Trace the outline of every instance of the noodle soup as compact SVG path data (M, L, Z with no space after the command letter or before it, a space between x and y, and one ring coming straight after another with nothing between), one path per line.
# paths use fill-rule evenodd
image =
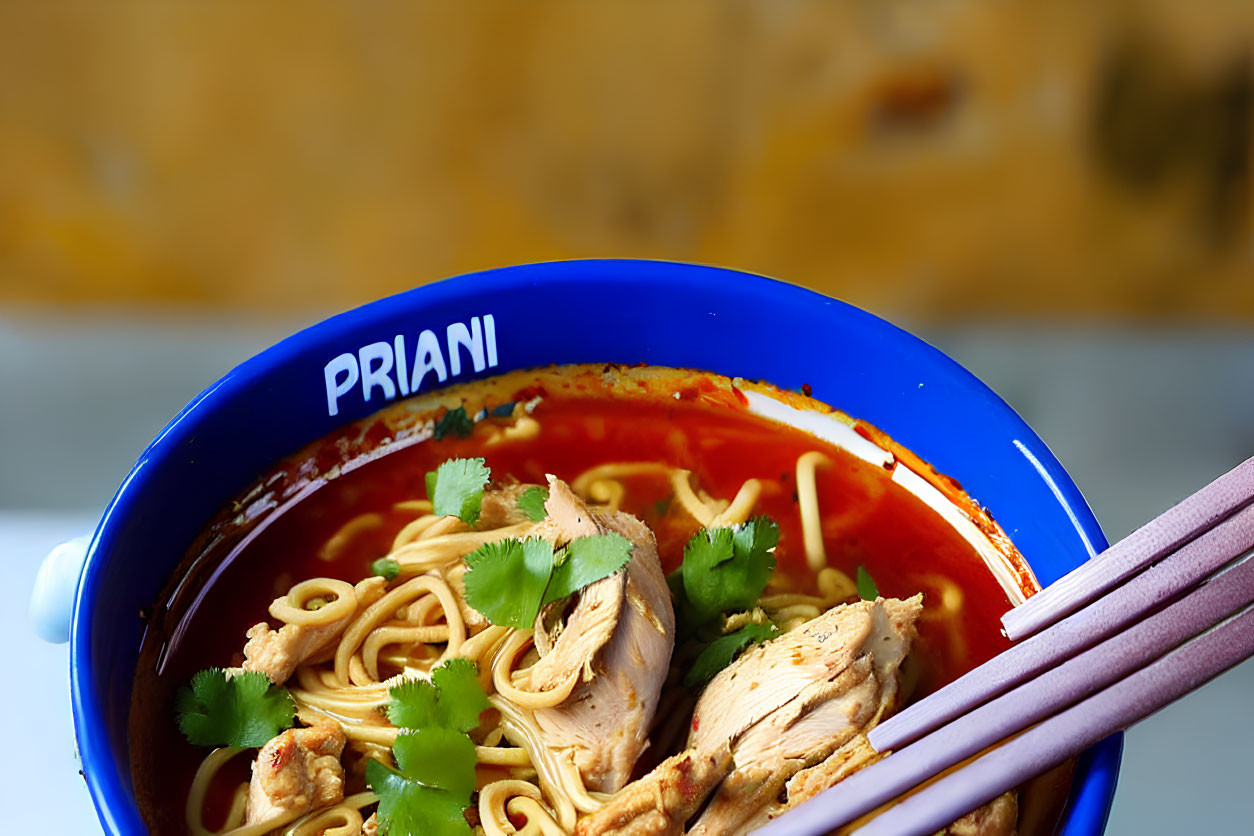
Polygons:
M380 819L405 833L401 796L453 792L419 780L401 748L437 736L472 754L464 812L444 824L498 833L598 833L605 818L679 765L708 767L701 800L692 811L670 811L672 832L737 832L784 810L780 802L841 755L850 763L873 756L859 745L877 719L944 684L1007 647L997 619L1038 585L1008 537L960 488L879 432L799 394L707 374L664 369L597 366L519 372L399 403L285 460L210 524L171 583L145 634L131 712L132 774L140 806L153 833L369 833ZM880 707L857 728L842 727L771 764L791 781L748 813L718 807L749 762L748 734L704 748L734 673L765 665L785 643L822 655L816 624L908 612L895 634L903 657L870 685ZM272 704L290 699L296 728L246 746L194 746L184 736L214 714L209 679L182 691L206 668L223 668L211 687L229 690L241 667L270 680ZM1024 833L1052 833L1067 791L1066 769L1041 778L993 811ZM464 693L472 679L484 709L457 727L406 724L412 701ZM743 557L752 597L713 611L701 582L704 555L724 546L726 556L707 561L711 577ZM487 474L467 515L439 513L435 507L480 458ZM271 772L279 784L294 773L304 789L287 797L263 783ZM561 662L582 640L596 646L573 664ZM607 629L593 615L601 602L618 614ZM610 731L611 747L587 730ZM589 582L561 587L567 574ZM538 557L542 571L521 572Z

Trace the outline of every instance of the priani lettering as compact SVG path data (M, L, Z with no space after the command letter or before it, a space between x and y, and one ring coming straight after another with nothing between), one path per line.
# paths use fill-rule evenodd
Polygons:
M416 335L396 334L391 341L380 341L361 346L354 352L346 352L335 357L324 366L324 378L328 416L339 415L341 400L357 391L365 403L388 401L413 394L471 370L476 373L499 365L494 317L489 314L448 325L441 334L427 328Z

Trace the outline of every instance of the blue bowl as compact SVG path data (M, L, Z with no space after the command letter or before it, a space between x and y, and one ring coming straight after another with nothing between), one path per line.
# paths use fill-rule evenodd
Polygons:
M214 513L277 459L383 406L389 387L372 385L369 403L348 378L385 364L385 350L399 334L411 342L427 329L443 340L482 329L479 357L463 349L460 369L449 368L451 384L515 369L559 363L609 362L688 367L764 380L792 389L808 382L818 397L853 416L865 419L961 482L1014 539L1044 585L1053 581L1106 546L1100 528L1076 487L1042 441L1002 400L961 367L927 344L870 314L815 293L754 275L681 263L605 260L525 265L463 276L378 301L308 328L237 367L194 399L145 450L108 508L90 547L75 601L71 629L71 683L74 718L83 771L106 833L128 834L144 832L129 778L128 714L142 626L135 614L155 600L193 539ZM1082 756L1061 831L1068 836L1102 833L1115 788L1123 736L1114 735Z

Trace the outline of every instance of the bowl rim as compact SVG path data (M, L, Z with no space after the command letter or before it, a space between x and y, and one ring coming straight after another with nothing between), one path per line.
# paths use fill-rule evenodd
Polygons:
M204 389L179 411L145 448L108 505L93 536L80 577L72 613L70 643L70 685L73 719L84 777L104 831L121 834L143 830L131 789L116 770L102 699L92 675L92 628L103 575L122 521L134 513L134 501L157 462L170 455L239 392L292 363L296 357L338 335L346 335L388 314L399 304L450 302L496 287L521 283L539 286L574 281L594 284L629 272L641 281L703 283L713 290L729 287L792 298L793 303L838 306L840 313L894 337L916 343L963 383L965 395L982 398L983 405L1015 430L1018 445L1029 458L1091 553L1100 552L1107 540L1080 491L1045 444L1010 406L964 367L918 337L862 309L788 282L728 268L675 261L628 259L579 259L514 265L459 275L379 299L312 324L248 359ZM1123 743L1122 732L1093 746L1081 755L1060 832L1068 836L1088 836L1103 833L1113 800Z

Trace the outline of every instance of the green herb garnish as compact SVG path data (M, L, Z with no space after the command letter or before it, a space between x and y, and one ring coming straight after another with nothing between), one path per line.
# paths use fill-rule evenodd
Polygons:
M464 577L467 602L493 624L521 628L532 627L544 599L544 594L553 571L554 551L550 541L537 538L507 539L485 544L464 558L469 569Z
M384 557L376 560L371 563L369 569L372 575L381 576L388 582L392 581L400 574L401 568L398 562L391 558Z
M526 489L517 499L517 508L533 522L540 522L548 515L545 506L549 496L548 490L537 486Z
M426 475L426 486L435 514L457 516L468 525L472 525L479 519L484 489L490 478L490 472L483 458L464 459L456 458L444 462L437 470Z
M717 619L722 613L747 610L753 607L765 589L775 567L775 559L771 551L779 541L779 527L772 519L761 516L734 528L704 529L693 536L685 548L681 574L684 596L700 622L708 623Z
M193 678L190 687L184 686L176 693L175 702L178 726L190 743L201 746L261 747L282 731L292 727L295 714L294 702L286 689L273 685L264 673L246 671L228 675L221 667L199 671Z
M435 441L440 441L450 434L463 438L469 437L473 430L474 422L468 415L463 405L453 409L448 410L434 423L433 434Z
M378 833L382 836L411 836L415 834L431 834L435 836L467 836L473 832L465 818L464 811L469 805L469 796L463 801L447 791L426 786L377 760L372 758L367 764L365 772L368 786L379 796L378 817ZM473 758L470 767L473 775L474 763Z
M469 570L464 577L467 602L495 625L530 628L543 604L565 597L594 582L614 574L630 560L632 545L626 538L615 533L576 538L565 548L555 551L549 541L537 538L503 540L485 544L465 558Z
M875 601L879 596L878 588L874 580L870 574L863 566L858 565L856 575L856 585L858 593L863 600L870 601Z
M750 623L729 634L717 639L705 647L686 674L683 681L684 686L691 688L702 688L721 671L728 666L748 647L752 644L768 640L781 634L775 625L768 622L763 624Z
M431 726L412 730L402 730L392 747L400 770L406 777L417 781L426 787L444 790L465 805L469 804L470 795L475 789L475 745L468 735L455 729L438 726Z
M701 687L728 665L750 644L779 635L775 625L751 623L728 635L719 635L724 615L751 610L765 590L776 565L772 551L779 541L779 526L768 517L759 516L739 526L728 528L701 529L686 544L682 565L667 576L668 586L674 598L678 640L704 646L684 680L685 687Z
M480 713L488 708L488 701L478 683L476 665L472 660L458 658L450 660L433 671L429 681L421 678L407 679L389 690L390 700L387 710L388 719L397 727L411 729L439 726L467 733L478 726Z
M431 672L430 680L411 678L390 689L387 717L401 729L392 747L398 770L372 759L366 766L367 783L380 799L378 810L379 833L400 836L420 833L441 836L466 836L472 832L464 814L476 785L476 756L474 743L466 733L478 726L480 713L488 708L488 700L478 683L476 663L466 659L452 659Z
M556 554L551 578L542 598L544 604L564 598L593 583L615 573L629 562L633 547L632 542L620 534L612 533L575 538L567 547Z

